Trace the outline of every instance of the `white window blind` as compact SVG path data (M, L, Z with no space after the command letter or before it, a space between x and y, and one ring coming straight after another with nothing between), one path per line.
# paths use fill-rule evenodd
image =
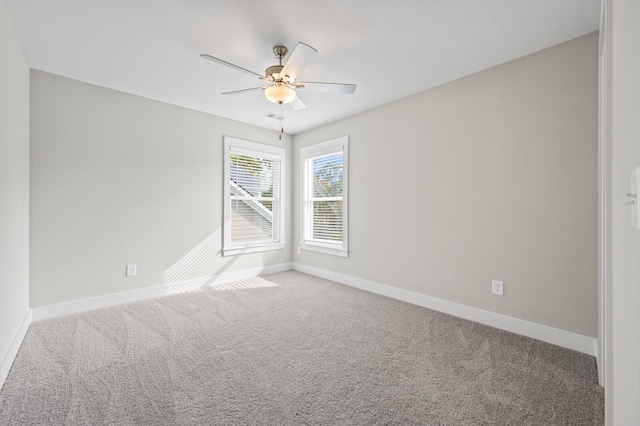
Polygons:
M343 178L343 155L341 151L324 156L309 159L308 169L310 174L308 178L311 185L311 196L309 200L307 227L307 239L322 242L342 242L343 236L343 196L342 192Z
M225 137L225 209L223 234L224 238L223 251L225 255L229 255L274 249L284 248L282 203L283 197L283 172L282 167L284 155L283 149Z
M302 149L301 156L303 171L303 237L299 247L307 249L345 256L347 252L347 216L346 212L347 172L347 138L343 137Z

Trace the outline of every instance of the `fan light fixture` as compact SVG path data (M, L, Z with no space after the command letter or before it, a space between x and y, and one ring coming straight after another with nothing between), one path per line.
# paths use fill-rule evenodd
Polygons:
M286 104L292 102L296 97L296 91L288 87L285 82L276 82L273 86L269 87L264 90L266 98L270 101L274 103L281 104Z
M283 127L284 111L283 105L291 103L294 110L299 110L307 107L297 94L297 89L303 89L307 91L314 91L340 93L353 93L356 88L356 84L307 82L298 81L299 74L317 53L316 49L304 43L299 42L283 66L283 59L287 54L288 50L285 46L279 45L273 47L273 52L279 64L268 67L263 75L221 59L207 54L200 54L203 58L254 76L264 83L271 85L268 87L262 86L222 93L222 95L231 95L256 91L264 91L266 99L280 106L280 140L284 131Z

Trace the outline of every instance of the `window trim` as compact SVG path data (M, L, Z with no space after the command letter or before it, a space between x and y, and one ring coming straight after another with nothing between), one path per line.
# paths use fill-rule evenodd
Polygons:
M223 202L222 257L244 254L284 249L286 245L285 235L286 187L285 183L286 175L285 171L286 165L286 150L280 147L253 142L232 137L224 136L224 148L223 167L224 171L223 184ZM230 160L232 152L252 156L258 156L262 158L280 161L279 210L278 233L279 239L275 241L256 243L245 243L241 245L232 245L231 240L231 192L229 183L231 179L230 168L231 164ZM274 193L276 188L274 184Z
M300 211L300 240L297 248L317 252L344 257L348 257L349 253L348 244L348 183L349 177L348 158L348 136L345 135L337 138L305 147L300 149L300 177L301 187L300 192L301 196ZM308 200L309 186L309 179L307 165L308 160L330 154L339 152L342 151L343 157L343 192L342 196L343 206L343 212L342 216L343 226L343 238L341 243L336 243L320 242L306 239L306 222L307 218L306 213Z

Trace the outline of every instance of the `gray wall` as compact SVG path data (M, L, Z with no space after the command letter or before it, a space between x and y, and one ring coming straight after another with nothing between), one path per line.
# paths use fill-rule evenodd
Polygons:
M349 134L350 176L349 229L350 257L343 258L307 251L294 255L294 261L590 336L597 336L597 32L430 90L295 136L294 143L297 158L301 147ZM505 297L490 295L492 278L505 281ZM296 208L294 230L299 240L300 216ZM294 184L294 198L299 201L299 187Z
M252 267L295 261L591 336L597 335L597 206L597 37L594 33L509 63L296 136L293 151L296 157L300 147L346 134L350 135L350 257L345 259L311 252L293 254L290 247L299 240L299 212L295 208L293 230L287 229L288 250L221 259L220 246L223 134L278 145L274 132L37 71L32 71L31 302L33 307L179 281ZM505 297L490 295L490 279L505 280ZM138 263L139 277L124 278L124 265ZM293 181L293 198L299 199L297 171ZM290 136L284 146L292 148Z
M0 0L0 361L4 357L29 309L29 167L29 69L11 19L5 0Z
M607 145L611 154L611 172L609 176L610 199L608 206L611 216L608 224L611 235L609 250L611 273L607 297L608 306L607 317L607 381L606 385L607 425L640 425L640 231L631 227L631 211L626 194L630 191L630 175L635 168L640 166L640 48L640 5L636 2L620 0L609 0L606 5L609 19L606 32L607 54L606 59L609 79L607 83L608 135Z
M222 217L223 135L291 148L291 136L278 140L277 133L226 119L33 70L31 76L31 285L31 306L35 307L163 284L174 284L185 281L198 284L201 277L289 262L291 258L291 244L285 250L222 258L220 254ZM138 264L138 277L124 278L126 264ZM291 214L291 198L286 213ZM291 241L290 226L287 235Z

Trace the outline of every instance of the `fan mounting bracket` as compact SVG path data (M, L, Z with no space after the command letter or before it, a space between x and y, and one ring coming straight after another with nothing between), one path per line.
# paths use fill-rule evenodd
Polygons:
M273 48L273 52L277 59L281 60L287 54L288 50L285 46L274 46Z

